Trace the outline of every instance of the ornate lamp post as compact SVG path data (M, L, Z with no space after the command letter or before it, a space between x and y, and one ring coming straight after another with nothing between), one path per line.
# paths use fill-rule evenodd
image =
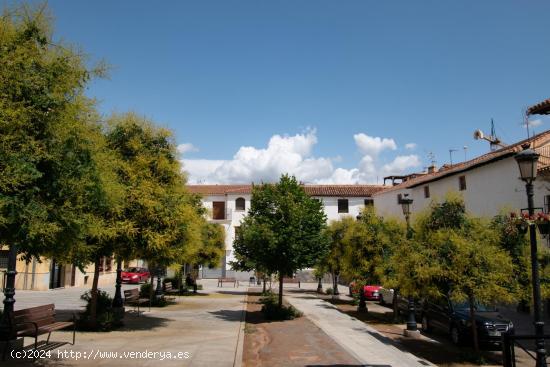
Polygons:
M6 341L11 339L15 339L15 335L9 332L12 331L9 319L14 310L15 298L15 279L17 272L16 273L17 254L18 250L16 245L12 244L9 246L8 263L6 275L6 282L4 292L5 297L3 301L4 307L2 319L0 321L0 340Z
M537 367L547 367L544 337L544 323L542 319L542 310L541 299L540 282L538 266L537 247L536 231L535 224L531 223L529 227L530 241L533 297L534 307L534 320L536 340L535 341L536 347ZM534 194L533 182L536 178L537 174L537 163L540 155L528 146L530 145L524 145L522 151L516 154L515 158L518 164L520 173L520 177L526 184L526 191L528 203L528 208L529 216L534 215L534 204L533 200Z
M411 295L408 298L408 318L406 324L406 329L404 333L407 336L412 336L418 334L417 323L415 317L415 308L414 299ZM402 210L406 220L407 228L407 239L410 239L411 235L410 217L411 211L411 205L413 201L408 195L409 194L405 194L401 200Z
M117 257L116 281L115 290L115 295L112 304L113 309L119 318L122 319L124 315L124 303L122 298L121 289L122 280L121 276L122 270L122 257Z

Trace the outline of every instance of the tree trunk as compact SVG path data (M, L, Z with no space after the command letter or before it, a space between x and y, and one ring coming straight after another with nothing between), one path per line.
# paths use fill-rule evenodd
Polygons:
M263 291L261 292L266 293L266 277L263 277Z
M94 270L94 274L92 284L91 294L90 315L90 325L93 329L97 327L97 309L98 291L99 269L101 258L99 257L95 259Z
M475 349L476 354L479 354L480 350L479 349L479 344L477 332L477 326L475 320L475 310L474 306L475 306L474 302L475 302L474 298L471 295L467 298L469 299L470 317L471 324L471 328L473 339L474 351Z
M283 290L283 277L282 273L279 273L279 287L278 304L279 308L282 308Z
M398 319L399 313L399 303L398 299L399 293L398 289L394 288L394 291L392 299L393 303L392 308L393 306L393 317L395 323Z

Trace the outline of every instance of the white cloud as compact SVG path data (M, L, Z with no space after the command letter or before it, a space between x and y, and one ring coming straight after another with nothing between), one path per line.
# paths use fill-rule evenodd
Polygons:
M177 146L177 152L181 154L184 154L188 152L197 152L198 150L197 146L196 148L192 143L182 143Z
M407 143L406 145L405 143L405 148L409 150L413 150L416 149L417 145L416 143Z
M389 174L399 174L403 173L409 169L417 167L421 165L421 161L417 155L408 155L404 156L398 156L391 162L382 166L382 172Z
M524 124L522 125L525 127L529 126L530 128L537 127L543 124L543 123L542 119L534 119L536 120L531 120Z
M363 154L372 156L376 156L382 151L387 149L392 150L396 150L397 146L394 140L392 139L376 137L372 137L363 133L359 133L354 135L355 142L359 149Z
M318 142L315 130L311 129L301 134L290 136L273 135L265 148L246 146L240 147L231 160L183 159L184 170L189 172L189 183L234 183L267 182L277 181L281 174L288 173L294 175L300 180L307 183L334 184L376 183L384 176L392 174L400 174L421 165L420 160L416 155L398 156L385 165L379 156L383 150L397 150L397 145L393 139L372 137L362 133L353 136L358 150L362 153L362 157L355 168L348 169L333 166L339 162L338 158L315 157L312 153L314 147Z

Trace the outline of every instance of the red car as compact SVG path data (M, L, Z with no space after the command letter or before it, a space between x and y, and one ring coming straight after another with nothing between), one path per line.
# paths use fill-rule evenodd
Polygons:
M364 290L365 298L368 300L372 300L376 301L380 300L380 289L383 287L379 285L366 285L364 286ZM359 292L359 287L354 283L356 282L352 282L349 287L350 296L357 295Z
M145 282L149 280L150 276L148 269L144 268L137 267L134 267L123 270L121 276L123 283L138 283Z

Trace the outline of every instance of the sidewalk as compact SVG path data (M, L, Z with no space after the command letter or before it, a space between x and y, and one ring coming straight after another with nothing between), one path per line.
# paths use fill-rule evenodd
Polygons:
M436 366L431 363L395 347L391 341L372 328L360 321L340 312L331 304L305 292L285 290L285 300L301 311L309 319L365 366L388 367L413 367Z
M178 297L176 304L161 308L153 308L138 317L132 312L127 313L124 328L107 333L76 332L76 345L63 344L71 338L71 332L59 331L52 334L51 342L57 342L60 347L52 351L51 359L42 359L34 363L19 361L8 361L5 366L98 366L151 366L240 367L242 358L246 288L216 287L216 281L201 281L205 288L199 295L182 297ZM67 289L63 290L37 292L17 292L18 308L53 302L62 310L79 310L83 304L79 296L85 289ZM80 352L80 360L59 356L58 352ZM165 357L169 351L173 355L180 353L188 353L188 358L169 358ZM143 357L145 352L158 352L155 356ZM26 345L30 344L31 339L25 338ZM45 340L45 335L39 339ZM134 352L134 356L127 355Z

